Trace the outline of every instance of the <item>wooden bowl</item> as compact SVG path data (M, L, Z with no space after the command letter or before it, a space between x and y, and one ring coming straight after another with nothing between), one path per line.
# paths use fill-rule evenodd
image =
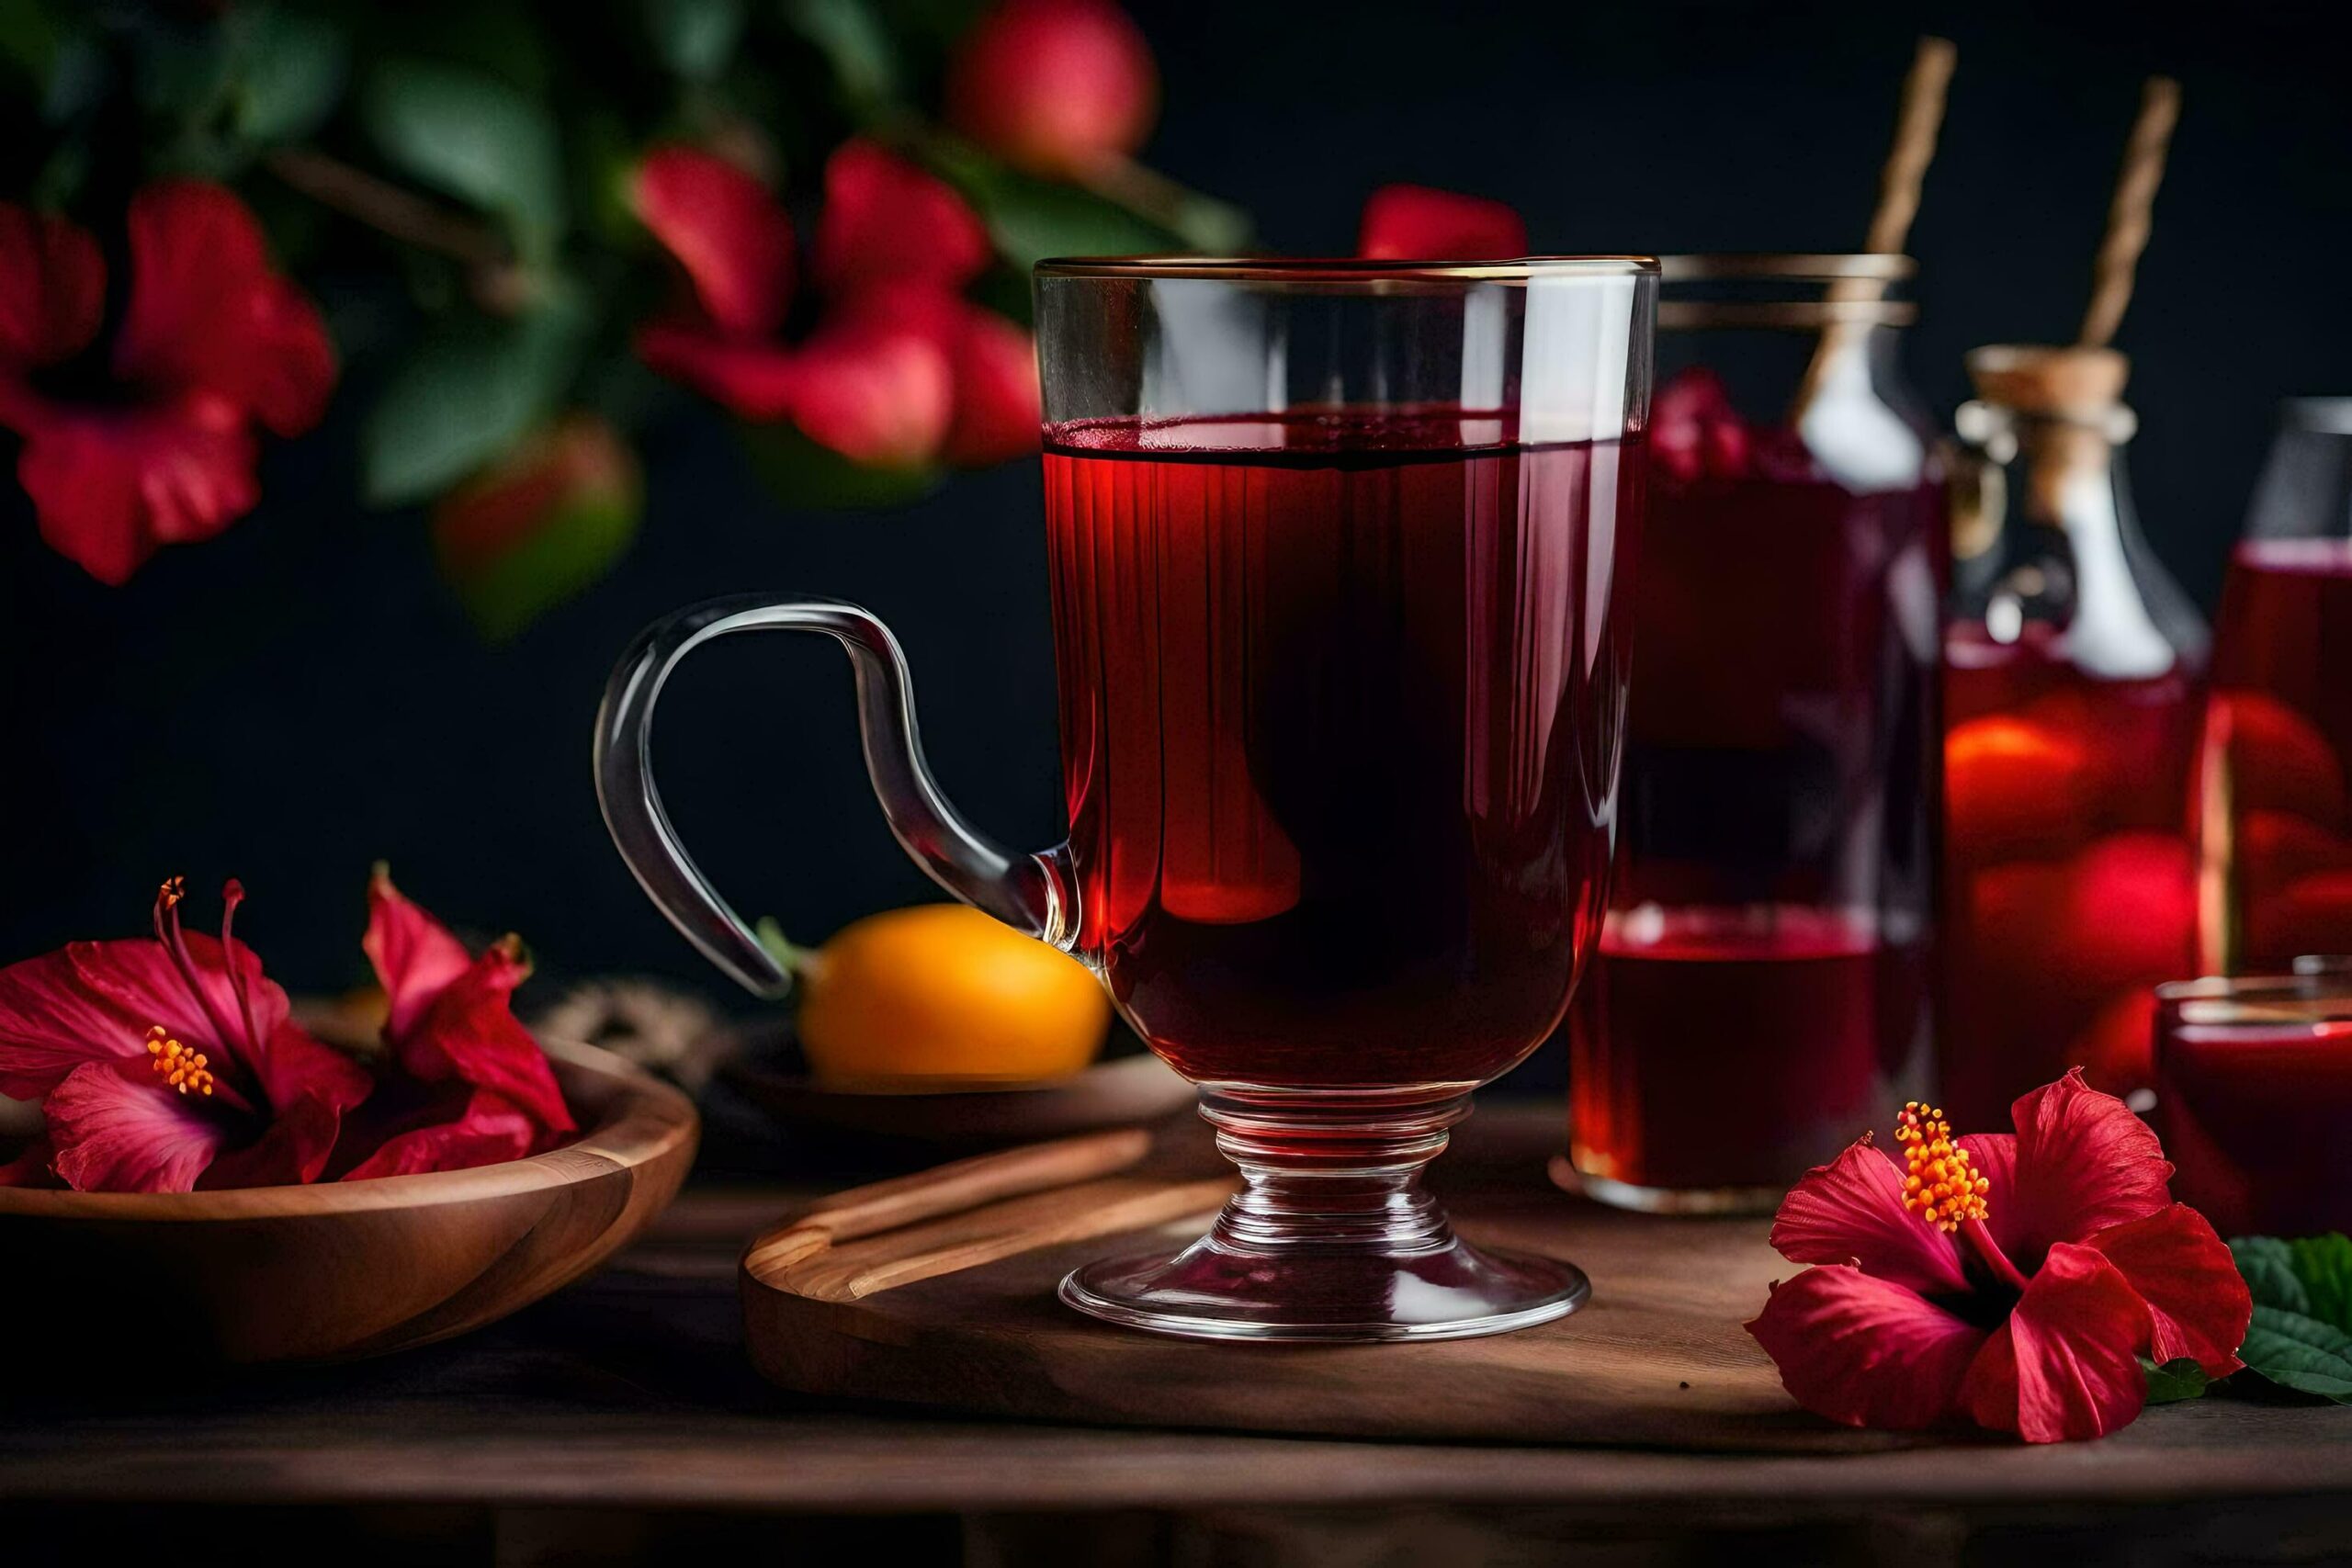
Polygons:
M97 1342L123 1364L312 1362L362 1359L447 1338L504 1316L583 1275L639 1233L673 1197L695 1156L697 1115L684 1094L597 1048L549 1043L558 1077L583 1133L571 1144L531 1158L468 1169L347 1182L172 1194L85 1193L0 1187L0 1323L20 1362Z

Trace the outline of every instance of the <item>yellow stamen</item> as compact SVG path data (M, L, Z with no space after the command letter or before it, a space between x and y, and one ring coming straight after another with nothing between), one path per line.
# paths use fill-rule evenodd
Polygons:
M1903 1145L1908 1171L1904 1183L1903 1204L1924 1221L1947 1233L1957 1232L1964 1222L1984 1220L1988 1213L1989 1179L1971 1168L1971 1156L1952 1141L1951 1127L1939 1109L1912 1100L1898 1116L1895 1137Z
M209 1056L187 1047L172 1036L163 1025L152 1026L144 1043L151 1057L151 1068L165 1078L165 1085L185 1096L192 1091L209 1097L214 1093L215 1076L208 1070Z
M172 875L164 880L159 889L159 897L165 908L175 908L185 897L185 878L180 875Z

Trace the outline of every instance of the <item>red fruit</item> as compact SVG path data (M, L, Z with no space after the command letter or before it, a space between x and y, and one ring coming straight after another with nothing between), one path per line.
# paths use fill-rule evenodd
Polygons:
M2192 858L2186 843L2169 835L2144 831L2116 833L2100 840L2069 863L2064 912L2065 948L2053 955L2098 988L2139 987L2186 976L2190 968L2195 908Z
M2242 886L2249 896L2278 888L2312 873L2352 871L2352 840L2287 811L2258 810L2246 813L2234 825L2233 857Z
M2272 698L2252 693L2235 692L2213 696L2208 716L2207 745L2225 745L2233 809L2241 813L2265 808L2291 811L2323 826L2335 825L2345 818L2346 801L2344 771L2324 735L2297 711Z
M2075 841L2096 804L2097 769L2086 748L2065 731L1996 714L1959 724L1946 736L1946 793L1949 841L1953 856L1972 864L2062 852Z
M1006 0L981 18L965 37L950 67L944 103L948 124L1016 166L1046 176L1079 175L1133 152L1148 136L1157 114L1157 70L1143 34L1120 8L1102 0Z
M2195 903L2190 854L2185 844L2165 833L2124 831L2100 839L2070 861L1998 865L1978 874L1969 882L1969 958L2000 983L2024 985L2052 997L2087 998L2181 976L2188 967Z

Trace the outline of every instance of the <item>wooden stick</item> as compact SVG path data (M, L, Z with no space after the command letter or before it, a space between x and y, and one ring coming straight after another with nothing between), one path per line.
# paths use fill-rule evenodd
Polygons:
M2093 294L2077 340L2083 346L2104 347L2111 341L2128 308L2133 288L2137 265L2151 234L2153 203L2163 176L2169 141L2178 118L2180 100L2179 84L2168 77L2153 77L2145 85L2139 114L2128 143L2108 220L2107 230L2095 265Z
M1078 1136L974 1157L835 1194L747 1254L745 1264L757 1269L778 1268L816 1255L838 1241L876 1235L920 1221L962 1213L1000 1200L1075 1184L1126 1168L1142 1159L1150 1147L1150 1134L1143 1129L1123 1129Z
M1917 213L1924 177L1935 152L1957 57L1956 46L1949 40L1930 36L1920 39L1903 89L1894 141L1882 172L1878 200L1865 237L1864 250L1873 254L1900 254ZM1794 404L1793 423L1817 394L1830 365L1843 350L1852 329L1849 322L1834 319L1827 322L1805 371ZM1833 304L1875 299L1884 285L1874 279L1842 279L1833 283L1825 297Z
M1939 37L1921 38L1904 87L1895 141L1882 174L1878 204L1866 236L1864 250L1878 254L1902 252L1917 211L1924 177L1933 157L1946 107L1948 88L1956 66L1957 46Z

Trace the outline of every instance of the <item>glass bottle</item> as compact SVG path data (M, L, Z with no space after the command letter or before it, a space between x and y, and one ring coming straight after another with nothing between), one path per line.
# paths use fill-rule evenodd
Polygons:
M1769 1208L1806 1168L1827 1158L1925 1087L1936 653L1945 491L1932 428L1897 371L1898 334L1916 309L1887 292L1911 276L1902 256L1669 257L1664 264L1648 515L1635 581L1633 662L1616 866L1600 942L1570 1016L1570 1150L1554 1169L1560 1183L1621 1206L1679 1213Z
M2352 954L2352 807L2347 807L2346 779L2352 769L2352 400L2289 400L2224 584L2214 676L2198 773L2200 958L2208 973L2281 973L2302 954Z
M1945 805L1938 1042L1946 1109L1959 1125L2003 1125L2014 1097L2082 1066L2096 1087L2127 1096L2148 1089L2154 985L2188 975L2192 962L2193 877L2184 827L2197 695L2208 642L2199 616L2143 542L2133 510L2122 455L2137 422L2121 399L2129 361L2112 350L2001 345L1976 350L1967 363L1979 397L1960 410L1957 429L1975 457L1973 500L1955 530L1957 592L1945 635Z

